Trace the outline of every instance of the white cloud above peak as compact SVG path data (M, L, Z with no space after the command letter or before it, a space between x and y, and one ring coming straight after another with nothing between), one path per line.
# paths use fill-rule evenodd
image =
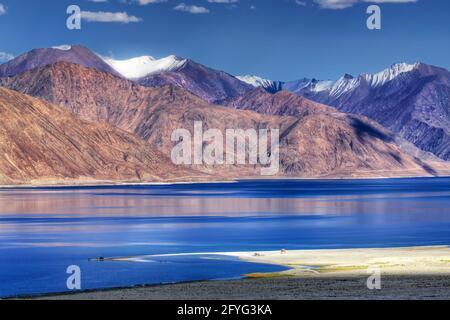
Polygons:
M140 5L147 5L151 4L164 3L168 1L169 0L134 0L134 2L136 2Z
M239 2L239 0L206 0L210 3L214 3L227 4L233 4Z
M188 5L184 3L181 3L175 7L174 6L174 10L186 12L193 14L206 14L210 12L211 11L207 8L200 6L192 5Z
M82 11L81 14L82 19L91 22L102 22L106 23L111 22L128 24L129 23L135 23L143 21L141 18L135 16L131 16L126 12L106 12L100 11L96 12L86 11Z
M295 0L295 3L300 6L305 6L308 4L304 1L298 0Z
M318 4L321 8L328 9L345 9L353 6L358 3L385 3L397 4L412 3L418 2L418 0L314 0L314 2Z

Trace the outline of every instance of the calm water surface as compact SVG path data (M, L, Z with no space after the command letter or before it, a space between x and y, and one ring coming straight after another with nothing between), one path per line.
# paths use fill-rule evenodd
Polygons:
M329 180L249 181L230 183L142 186L18 189L0 189L0 296L66 291L66 269L70 264L82 267L82 289L126 286L139 284L166 283L195 280L236 278L246 273L283 270L276 266L250 264L229 258L206 255L160 257L146 263L114 262L89 262L90 257L123 257L140 255L219 252L228 251L335 248L408 246L423 245L450 245L450 178L431 178L426 179L366 180L333 181Z

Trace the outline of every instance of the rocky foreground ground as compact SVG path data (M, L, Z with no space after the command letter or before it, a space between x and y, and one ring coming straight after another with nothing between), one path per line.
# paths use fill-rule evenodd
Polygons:
M445 300L450 299L450 277L443 275L432 275L428 276L389 276L382 278L382 290L369 290L366 285L367 277L334 277L312 278L283 278L249 279L226 281L213 281L133 288L90 292L76 294L42 297L38 299L65 300L207 300L281 300L326 299L342 299L346 300L367 299L387 300L398 299L406 300L415 299L428 299Z

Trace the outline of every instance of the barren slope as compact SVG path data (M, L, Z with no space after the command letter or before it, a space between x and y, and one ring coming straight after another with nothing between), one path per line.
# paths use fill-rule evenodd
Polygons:
M171 165L169 160L139 139L126 132L106 124L91 123L79 119L63 108L4 88L0 88L0 184L27 183L63 183L69 181L75 182L104 181L127 182L158 181L180 175L185 174L182 170Z

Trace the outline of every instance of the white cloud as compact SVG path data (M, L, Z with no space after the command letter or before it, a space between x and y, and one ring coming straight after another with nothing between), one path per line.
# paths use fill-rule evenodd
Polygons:
M239 0L207 0L208 3L219 4L224 4L226 9L232 10L237 8L237 2L238 4Z
M174 6L174 10L186 12L193 14L205 14L210 12L210 10L204 7L193 5L188 5L184 3L181 3L175 7Z
M134 2L140 3L138 4L140 5L144 5L160 3L164 3L168 1L169 0L135 0Z
M420 1L418 0L364 0L364 2L381 3L414 3Z
M97 12L83 11L81 13L81 18L89 22L103 22L126 23L124 24L141 22L143 20L138 17L129 15L125 12L105 12L101 11Z
M344 9L352 6L360 0L315 0L315 1L321 8L330 9Z
M10 60L14 59L14 56L11 54L4 52L0 52L0 63L6 62Z
M240 0L206 0L210 3L218 3L229 4L236 3Z
M0 3L0 16L5 14L7 10L7 9L4 5Z
M417 0L314 0L321 8L328 9L343 9L351 7L357 3L363 2L378 3L414 3L419 1Z

